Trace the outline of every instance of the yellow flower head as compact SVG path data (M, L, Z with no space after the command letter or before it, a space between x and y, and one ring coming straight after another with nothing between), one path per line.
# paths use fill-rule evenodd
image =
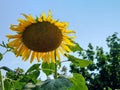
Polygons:
M18 19L19 24L17 25L12 25L11 24L10 29L17 32L17 34L15 35L7 35L8 39L14 39L8 43L9 46L14 48L14 53L15 51L16 56L22 56L22 59L26 61L29 57L31 63L35 58L39 63L40 59L44 61L42 62L48 62L46 63L54 62L55 64L55 57L58 60L60 60L60 53L64 55L65 52L67 52L71 51L69 47L67 46L74 46L73 42L74 36L68 36L68 34L75 33L75 32L71 30L67 30L68 24L67 22L59 22L58 20L54 20L52 17L51 12L49 12L47 17L46 18L46 14L43 13L40 17L37 17L36 19L31 15L29 15L23 14L24 18L25 16L25 20L23 19Z

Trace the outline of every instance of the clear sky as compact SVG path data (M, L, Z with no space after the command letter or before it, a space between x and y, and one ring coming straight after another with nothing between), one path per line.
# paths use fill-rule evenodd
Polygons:
M67 29L71 29L76 31L76 37L77 35L76 42L78 42L83 48L87 48L88 43L90 42L94 45L97 46L101 46L105 48L106 48L106 37L113 34L114 32L118 32L120 35L120 0L0 0L0 42L5 41L7 41L7 38L4 36L7 34L15 34L9 28L11 23L12 24L18 24L17 19L19 18L23 18L22 14L20 13L31 14L34 16L38 16L43 12L48 13L49 9L50 11L51 9L53 16L54 19L58 19L60 21L65 21L69 22L69 28ZM19 67L26 69L31 65L28 60L27 62L22 61L20 57L16 58L14 54L13 53L9 53L5 55L3 60L0 62L0 66L7 66L13 69ZM3 50L0 46L0 52L4 52L4 48Z

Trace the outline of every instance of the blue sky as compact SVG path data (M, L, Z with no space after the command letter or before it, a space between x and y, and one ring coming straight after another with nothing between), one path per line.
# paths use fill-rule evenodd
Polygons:
M76 37L77 35L76 42L78 42L83 48L87 48L88 43L90 42L95 46L101 46L105 48L106 50L106 37L113 34L114 32L118 32L120 35L120 0L16 0L18 1L12 0L0 0L0 42L5 41L7 41L7 38L4 36L7 34L15 34L9 29L10 25L11 24L15 24L19 23L17 21L18 18L23 18L22 14L20 13L31 14L34 16L38 16L43 12L45 12L47 14L49 10L51 10L53 15L54 20L55 19L57 19L60 21L65 21L69 22L69 26L68 29L71 29L76 31ZM5 55L3 60L0 62L0 66L7 66L14 69L15 68L20 67L26 69L31 65L28 60L27 62L22 61L20 57L16 58L14 54L13 53L9 53ZM0 46L0 52L4 52L4 48L3 50Z

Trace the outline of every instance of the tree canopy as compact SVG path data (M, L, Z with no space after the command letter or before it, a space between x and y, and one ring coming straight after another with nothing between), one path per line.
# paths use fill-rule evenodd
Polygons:
M107 37L106 41L107 43L108 49L107 53L103 48L104 47L98 47L100 46L94 47L90 42L88 45L88 49L86 50L82 49L84 50L79 50L75 51L80 55L78 56L84 58L82 59L87 59L94 62L92 63L94 64L91 64L87 67L79 67L74 64L71 64L71 69L70 71L75 73L79 73L83 75L86 81L86 83L88 87L89 90L109 90L110 87L112 90L119 89L120 87L120 38L116 35L119 33L115 33L112 35Z

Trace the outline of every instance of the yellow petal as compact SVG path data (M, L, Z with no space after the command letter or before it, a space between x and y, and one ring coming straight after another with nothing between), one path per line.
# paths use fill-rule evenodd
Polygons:
M29 51L27 47L24 45L23 44L24 51L22 53L22 59L25 60L28 55L28 51Z
M22 28L18 25L11 25L10 28L11 30L19 32L23 32L24 29Z
M42 58L43 62L46 62L47 58L45 53L43 57L42 55Z
M42 16L41 18L40 16L38 19L39 22L42 22L43 20Z
M74 46L74 43L69 39L63 37L65 44L72 46Z
M68 27L68 22L56 22L55 25L59 27L57 28L64 28L64 29Z
M7 44L9 45L7 46L13 47L13 48L21 45L21 43L22 43L20 38L13 40Z
M64 30L64 33L77 33L75 31L71 30Z
M32 63L35 58L35 52L33 51L31 55L30 63Z
M36 54L38 62L40 62L41 54L42 53L37 52L37 56Z
M47 21L52 21L52 14L50 10L48 13Z
M20 34L16 34L18 35L6 35L6 37L9 37L7 38L11 39L14 38L12 39L17 38L21 38L22 35Z
M21 45L18 49L16 55L16 56L20 56L21 55L25 48L23 48L24 45L22 43Z
M55 63L55 58L54 51L52 51L51 54L51 58L53 63Z
M71 51L68 46L67 46L63 44L61 46L63 49L64 50L68 52L72 52Z
M18 31L18 30L17 26L19 25L12 25L11 24L10 29L14 31Z
M42 21L47 21L47 18L45 13L42 13L41 18L44 20Z
M60 55L57 49L56 51L56 55L58 60L60 60Z
M36 22L34 18L30 13L30 15L22 14L27 20L28 21L33 23Z
M20 19L19 17L18 22L20 22L21 26L22 25L26 24L26 20Z
M31 52L32 51L28 49L27 51L26 49L26 53L24 54L26 54L24 58L23 58L25 62L30 56Z
M50 56L49 52L47 52L46 57L46 62L49 63L50 63Z
M64 52L61 46L59 49L60 53L64 56Z

